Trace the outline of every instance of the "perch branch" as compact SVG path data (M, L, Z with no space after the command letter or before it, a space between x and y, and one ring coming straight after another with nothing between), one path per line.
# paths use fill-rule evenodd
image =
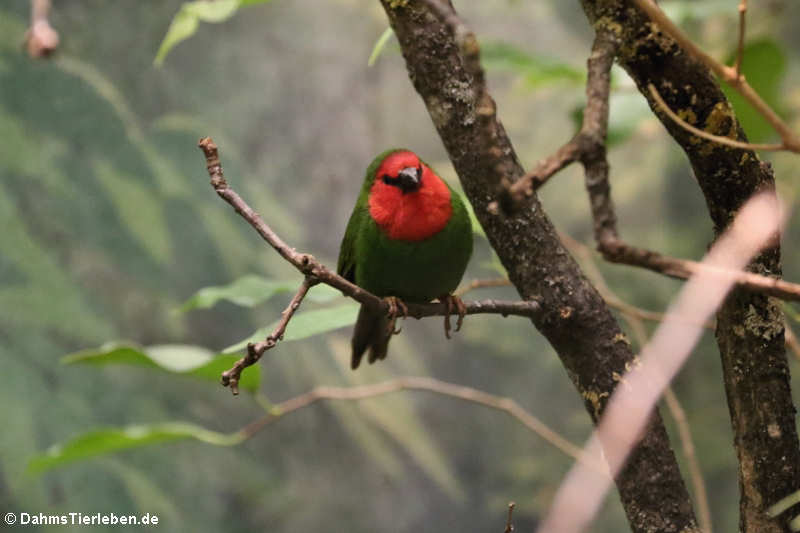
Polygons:
M280 334L270 342L270 338L261 343L257 343L248 347L248 354L240 360L221 377L223 385L229 385L239 378L242 370L256 362L264 351L274 346L291 318L294 310L291 306L300 302L310 286L319 283L323 283L339 290L345 295L354 299L363 305L388 313L389 305L385 300L361 288L335 273L309 254L298 252L283 241L243 199L227 184L218 155L218 148L210 138L204 138L198 143L204 154L211 184L217 194L233 207L259 234L274 249L305 276L306 280L287 309L279 327L270 337ZM485 313L522 316L531 318L537 315L542 308L536 300L518 301L488 300L465 302L466 315ZM444 302L423 304L407 303L408 312L407 316L419 319L430 316L448 316L448 308ZM309 285L303 290L305 284Z
M607 466L601 461L592 461L581 456L581 449L564 438L522 407L513 399L495 395L469 387L450 383L427 377L409 377L397 378L374 384L346 387L319 386L305 393L274 405L268 414L246 426L239 432L243 439L251 438L269 424L290 413L323 400L360 400L405 390L427 391L481 405L506 413L531 431L568 456L584 464L596 472L607 476Z
M739 92L772 126L781 137L784 149L794 152L800 153L800 139L767 103L760 96L750 85L740 71L740 62L737 58L737 63L732 67L722 64L704 52L696 45L680 30L652 0L632 0L635 4L649 16L663 31L669 35L689 54L703 63L717 75ZM741 2L739 6L740 19L739 58L743 49L744 19L746 11L746 2Z
M52 54L57 49L59 42L59 35L50 24L49 19L49 14L51 6L50 0L31 0L31 21L30 26L25 35L25 43L29 56L35 59L46 57Z

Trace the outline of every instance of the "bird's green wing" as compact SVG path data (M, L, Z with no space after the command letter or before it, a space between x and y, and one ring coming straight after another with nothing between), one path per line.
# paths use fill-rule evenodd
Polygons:
M356 238L363 219L364 209L361 202L358 202L350 218L341 244L337 267L337 273L355 284L356 248Z

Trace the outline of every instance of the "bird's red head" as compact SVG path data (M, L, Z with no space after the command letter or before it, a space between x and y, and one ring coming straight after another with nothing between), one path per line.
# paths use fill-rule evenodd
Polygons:
M437 233L446 226L452 213L452 209L449 189L441 179L411 151L403 150L390 153L379 165L375 175L369 198L369 211L372 217L391 239L414 241L423 240Z

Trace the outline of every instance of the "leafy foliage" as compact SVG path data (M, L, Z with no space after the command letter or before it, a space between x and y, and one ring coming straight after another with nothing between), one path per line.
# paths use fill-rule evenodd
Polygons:
M186 439L194 439L209 444L220 446L228 446L238 444L243 440L243 436L237 433L228 435L216 432L185 422L172 422L157 424L128 426L123 428L107 428L93 430L62 444L51 447L44 454L33 457L29 463L29 472L39 473L68 463L128 449Z
M63 364L71 365L78 364L99 366L121 364L134 365L219 383L221 373L232 367L238 357L224 354L215 357L212 352L202 347L186 345L158 345L142 348L131 343L119 342L110 342L96 349L85 350L65 356L61 360ZM256 366L241 376L239 387L254 393L260 388L260 367Z
M298 285L298 281L282 281L269 279L254 275L246 275L224 286L205 287L201 289L181 306L182 312L194 309L207 309L224 300L243 307L253 307L267 301L276 295L290 293L296 290ZM326 285L316 285L310 289L306 298L312 301L321 302L327 302L341 295L336 289Z
M156 55L154 62L157 66L161 66L169 52L173 47L195 34L200 22L213 23L219 23L229 19L242 7L250 5L265 3L272 0L197 0L183 3L179 11L173 18Z
M521 50L515 46L504 42L486 42L481 44L481 56L483 63L487 69L492 70L509 71L520 76L526 85L531 88L537 88L557 84L571 85L577 87L582 86L585 80L585 75L583 71L561 62L556 61L550 58L532 55Z
M283 342L299 340L335 330L355 323L360 304L352 302L334 307L300 312L294 315L284 337ZM247 338L224 349L224 353L231 353L243 350L248 343L262 340L272 333L277 326L279 321L277 320L268 326L260 328Z
M741 68L749 83L768 105L779 113L783 113L781 94L781 86L786 73L786 55L777 43L771 39L759 39L759 40L745 44ZM760 113L735 90L726 84L722 84L723 90L733 106L737 117L751 142L763 142L774 138L776 134L773 128ZM729 55L728 62L732 63L735 57L735 51Z

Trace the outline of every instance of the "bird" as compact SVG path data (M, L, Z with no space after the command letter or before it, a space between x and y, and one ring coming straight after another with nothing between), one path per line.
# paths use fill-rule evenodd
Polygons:
M469 214L460 196L410 149L394 148L380 153L368 166L362 187L341 244L337 267L338 274L388 302L388 314L362 305L355 324L352 340L351 369L357 369L367 349L369 364L386 358L390 337L400 331L395 329L397 314L408 315L405 303L425 303L437 298L446 304L445 333L449 339L449 315L455 307L459 316L456 331L460 328L466 309L460 299L452 295L464 273L473 250L473 234Z

